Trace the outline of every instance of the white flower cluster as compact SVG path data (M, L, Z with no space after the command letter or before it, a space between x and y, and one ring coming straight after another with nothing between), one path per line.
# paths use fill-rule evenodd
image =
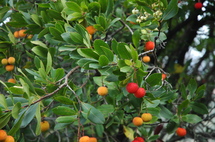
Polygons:
M132 10L132 14L138 14L139 12L139 10L135 8Z

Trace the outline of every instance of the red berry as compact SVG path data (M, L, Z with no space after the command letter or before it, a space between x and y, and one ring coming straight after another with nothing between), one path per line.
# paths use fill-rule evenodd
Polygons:
M197 9L201 9L203 5L201 2L196 2L198 3L195 3L194 7Z
M151 50L153 50L155 46L155 43L153 41L149 41L145 43L145 49L146 51Z
M135 97L140 98L144 97L146 93L146 90L145 89L140 87L141 88L137 88L139 89L134 93Z
M126 87L126 90L130 93L135 93L138 89L139 88L138 84L131 82L132 83L128 83Z
M131 142L141 142L138 140L134 140Z
M186 133L186 129L182 128L178 127L180 128L177 128L176 133L177 135L182 137L186 135L187 131Z
M145 142L143 138L141 137L137 137L133 140L137 140L139 142Z

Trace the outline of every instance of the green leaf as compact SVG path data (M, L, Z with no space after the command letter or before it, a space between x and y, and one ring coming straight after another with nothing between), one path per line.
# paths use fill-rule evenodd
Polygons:
M14 87L10 87L9 90L10 91L12 92L10 93L17 94L24 94L23 87L19 86L12 86Z
M107 57L105 55L101 55L99 58L99 64L100 66L104 66L108 65L109 61Z
M98 60L99 59L99 55L95 52L94 51L93 49L89 48L84 48L82 49L80 48L77 50L80 55L87 58L92 58Z
M7 109L7 103L4 95L2 94L0 94L0 106L5 107L3 108Z
M75 32L71 32L70 34L71 40L75 42L75 43L82 44L83 44L83 38L79 33Z
M161 111L160 112L160 116L168 119L172 118L174 116L171 111L162 105L160 105Z
M133 33L132 37L132 41L134 45L136 48L139 47L140 43L140 34L139 30L137 30Z
M43 11L41 11L40 14L42 18L42 19L45 23L49 23L51 20L49 16L48 17L47 12Z
M51 77L54 81L57 81L64 77L65 74L64 69L60 68L56 69L53 69L50 71Z
M0 19L2 20L7 12L10 10L10 7L5 6L1 8L0 9Z
M93 59L81 58L83 59L78 60L77 64L82 67L88 69L90 69L89 65L92 63L97 63L97 60Z
M35 104L26 109L26 113L25 111L22 112L25 112L25 116L24 117L21 125L20 128L25 128L32 120L35 116L36 111L39 104L38 102L37 104ZM17 121L16 119L15 123Z
M129 49L126 45L125 43L119 43L117 49L118 55L123 59L130 59L128 60L132 59L131 54Z
M73 115L75 116L61 116L56 119L56 122L61 123L74 123L72 122L77 121L77 115Z
M62 17L60 12L57 11L52 9L48 9L50 10L47 10L47 12L49 16L50 17L51 17L58 20L63 20L63 17Z
M151 136L147 139L150 141L155 141L156 140L161 136L157 135L152 135L154 136Z
M184 116L182 116L182 120L189 123L194 124L202 121L202 120L198 115L192 114L188 114Z
M189 83L188 84L186 89L191 93L188 93L192 96L194 96L194 92L195 92L197 88L197 84L195 80L194 79L190 79Z
M40 126L41 118L41 109L40 105L38 105L36 110L36 114L35 114L37 122L35 133L36 135L40 135L41 133L41 124Z
M56 107L52 109L53 113L55 113L57 115L65 115L63 116L75 115L76 113L74 110L68 107L64 106L59 106L57 107Z
M184 100L178 107L178 114L180 114L182 110L187 108L190 102L189 100Z
M9 112L7 113L6 113L0 116L0 129L1 129L6 126L10 119L11 115L11 113Z
M66 6L73 11L77 12L82 13L81 7L76 3L71 1L67 2L66 1Z
M107 9L105 13L106 16L108 17L113 11L114 5L114 1L112 0L107 0L108 4L107 5Z
M98 39L96 39L93 44L94 47L98 48L102 46L108 48L109 48L109 45L102 40Z
M138 63L139 60L138 59L138 53L136 49L131 45L130 44L131 55L133 60L137 65ZM140 66L139 65L139 67L140 67Z
M46 71L46 72L48 75L52 67L52 58L50 53L48 51L47 58Z
M62 37L61 36L62 33L56 28L54 27L50 27L49 30L50 32L56 40L64 41Z
M178 126L179 125L175 122L171 120L170 121L167 125L166 128L167 133L173 133Z
M44 48L48 48L47 45L40 41L31 41L31 43L42 47Z
M32 14L31 17L34 22L41 27L42 25L42 23L38 15L36 14Z
M45 57L46 58L48 51L47 49L40 46L36 46L32 48L32 51L37 55L41 57Z
M104 126L99 124L98 123L95 127L96 133L99 137L103 137L103 136L104 132L103 134L104 130Z
M53 98L55 99L55 100L61 103L68 105L72 105L74 102L66 97L64 96L58 96Z
M19 113L21 109L21 102L19 102L15 104L12 110L12 116L15 120L16 119L19 117Z
M108 45L103 46L103 45L99 43L101 43L100 40L96 40L94 43L94 48L96 52L100 55L105 55L111 63L113 60L113 56L114 58L113 52L109 49Z
M104 115L97 109L91 105L86 103L83 103L82 101L81 105L83 110L82 114L83 113L87 114L87 118L92 122L96 124L104 124L105 120Z
M29 85L21 78L19 80L22 86L24 91L28 96L29 98L31 94L30 95Z
M209 113L206 105L202 103L193 102L192 104L191 102L191 106L193 110L194 112L195 110L195 112L203 115L204 114L208 114Z
M103 105L102 105L97 108L104 116L104 117L108 117L110 114L114 112L114 108L113 105L109 105L105 104Z
M161 81L162 81L161 78L161 74L159 73L153 73L155 74L151 74L146 80L147 83L151 86L160 85Z
M163 20L168 20L175 16L178 12L178 0L171 0L167 8L164 12L162 19Z
M187 99L187 95L186 88L184 84L181 84L180 87L180 91L183 98L183 99Z

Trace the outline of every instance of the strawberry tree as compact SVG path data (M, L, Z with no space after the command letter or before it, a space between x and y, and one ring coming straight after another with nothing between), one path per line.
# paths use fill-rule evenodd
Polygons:
M14 136L17 141L78 141L80 137L85 136L96 137L98 141L132 141L137 137L141 137L148 141L161 141L165 136L176 137L175 131L179 127L185 128L189 132L189 127L202 121L202 115L209 113L207 107L198 101L204 96L205 86L198 86L195 80L191 78L188 83L173 87L167 78L172 75L163 69L157 57L157 51L165 50L166 33L168 29L168 21L178 13L178 0L164 0L147 1L141 0L116 1L112 0L77 0L69 1L61 0L15 1L11 0L1 2L0 11L1 22L0 55L1 59L13 56L16 60L14 71L5 71L5 65L1 65L1 87L2 91L0 97L0 129L6 130L8 134ZM144 113L149 113L153 116L150 121L145 122L140 126L135 126L132 122L133 118L139 116ZM145 91L143 95L135 95L126 91L126 85L133 82ZM50 129L45 132L41 132L40 122L45 120L50 123ZM144 46L147 41L153 42L155 47L146 51ZM25 29L25 37L15 37L13 33ZM108 89L104 95L99 95L96 90L102 86ZM146 55L150 56L152 60L148 63L142 62L142 57ZM89 34L86 27L92 26L95 31ZM15 83L6 82L10 78L15 78ZM166 79L162 79L162 75L167 75Z

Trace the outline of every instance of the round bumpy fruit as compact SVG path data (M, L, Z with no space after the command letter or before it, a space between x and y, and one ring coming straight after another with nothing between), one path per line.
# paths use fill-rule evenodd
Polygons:
M153 50L155 46L155 43L153 41L149 41L145 43L145 49L146 51L151 50Z
M139 142L145 142L143 138L141 137L137 137L133 140L137 140Z
M6 131L2 130L0 130L0 141L4 141L7 137L7 135Z
M31 34L27 36L27 39L32 39L33 35Z
M102 86L97 89L97 93L102 96L104 96L108 94L108 88L104 86Z
M14 34L13 34L15 38L19 38L19 31L15 31Z
M14 83L16 83L16 80L12 78L10 78L10 80L9 78L7 82Z
M89 139L91 139L87 136L82 136L79 140L79 142L89 142Z
M201 2L196 2L198 3L195 3L194 7L197 9L201 9L203 5Z
M150 62L150 57L148 56L143 56L142 61L146 63Z
M40 124L41 131L44 132L48 130L49 130L50 126L49 122L47 121L42 121Z
M141 117L134 117L132 121L135 126L141 126L143 123L143 121Z
M93 137L90 137L89 140L89 142L97 142L97 138Z
M6 65L5 67L6 71L13 71L14 69L14 65Z
M23 38L24 37L28 34L24 33L27 31L24 29L23 29L19 31L19 37Z
M126 89L129 93L135 93L138 89L139 88L138 84L134 83L135 82L131 82L127 84Z
M15 58L13 57L9 57L7 60L9 64L14 64L15 62Z
M139 89L134 93L134 95L136 98L140 98L144 97L146 93L145 89L140 87L141 88L137 88Z
M144 122L148 122L152 120L152 115L149 113L143 113L141 116L141 117Z
M1 60L1 62L3 65L7 65L8 64L8 60L5 58Z
M7 136L7 138L3 141L6 142L15 142L15 140L13 136Z
M178 127L180 128L177 128L176 133L177 135L182 137L186 135L187 131L186 133L186 129L182 128Z
M93 35L96 31L96 30L93 26L90 26L86 27L86 29L90 35Z

